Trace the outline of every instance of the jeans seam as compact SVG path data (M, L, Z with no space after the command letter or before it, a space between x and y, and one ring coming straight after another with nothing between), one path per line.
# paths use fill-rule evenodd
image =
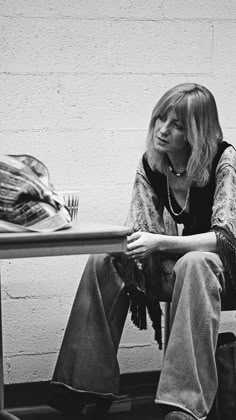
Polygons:
M116 295L112 305L109 312L108 316L108 320L109 322L112 321L114 313L114 312L117 302L119 298L120 293L123 288L124 287L120 287L119 290Z
M207 326L209 322L209 315L211 311L211 309L212 308L208 307L207 316L205 319L205 324L201 334L199 338L199 344L196 353L196 357L199 354L199 350L206 332ZM211 289L210 291L210 295L213 295L213 293L216 289L217 291L217 286L214 284Z

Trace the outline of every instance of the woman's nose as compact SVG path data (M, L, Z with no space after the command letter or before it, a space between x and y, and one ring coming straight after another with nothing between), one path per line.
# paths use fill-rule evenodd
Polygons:
M163 124L160 129L160 132L164 134L167 134L169 130L168 123L167 122L163 122Z

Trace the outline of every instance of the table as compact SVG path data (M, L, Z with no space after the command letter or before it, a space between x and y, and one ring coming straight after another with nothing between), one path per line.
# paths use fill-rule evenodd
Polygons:
M0 259L30 258L34 257L55 256L84 254L115 253L125 252L127 248L127 242L126 237L131 233L131 229L127 227L118 225L96 224L91 224L83 225L77 224L71 228L55 232L43 233L0 233ZM4 382L3 359L2 330L1 301L1 282L0 284L0 420L20 420L20 419L4 410Z

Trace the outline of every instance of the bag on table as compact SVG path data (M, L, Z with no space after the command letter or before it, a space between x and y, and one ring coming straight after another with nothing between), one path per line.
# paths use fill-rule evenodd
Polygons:
M48 169L43 163L34 157L29 155L0 155L0 232L23 232L25 231L48 232L71 227L71 219L65 205L64 201L56 191L50 181Z

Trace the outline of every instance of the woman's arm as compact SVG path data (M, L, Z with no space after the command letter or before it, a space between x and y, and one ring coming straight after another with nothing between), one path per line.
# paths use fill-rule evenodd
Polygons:
M205 233L197 234L186 236L164 236L162 239L163 243L161 247L160 251L163 251L172 253L172 252L176 253L183 254L190 251L203 251L216 252L216 236L215 232L207 232Z
M126 225L130 226L135 231L151 232L156 233L165 234L165 225L163 219L163 213L164 205L161 199L155 192L146 175L143 165L142 158L139 163L137 168L133 186L132 197L126 222Z
M127 246L128 250L127 255L133 258L143 258L152 253L156 251L168 253L180 254L184 254L191 251L201 251L216 252L216 236L215 232L209 232L198 234L186 236L175 236L155 234L146 232L139 232L134 233L128 237L128 244Z
M225 269L225 273L230 282L226 283L232 287L235 294L236 290L236 281L235 277L236 269L236 150L232 147L228 147L223 153L216 170L216 187L214 199L212 218L212 228L216 233L217 243L216 245L218 253Z

